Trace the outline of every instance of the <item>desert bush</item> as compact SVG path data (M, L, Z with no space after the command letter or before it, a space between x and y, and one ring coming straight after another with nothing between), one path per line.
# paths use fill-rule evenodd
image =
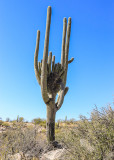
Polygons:
M41 118L36 118L31 121L36 125L36 124L40 124L42 120Z
M46 120L44 119L38 118L36 118L31 121L36 125L38 124L39 125L45 128L46 128Z
M26 127L20 126L18 125L15 129L11 128L9 129L5 132L1 134L0 139L0 159L7 159L8 156L16 153L23 152L23 154L27 154L31 156L32 157L36 157L38 158L40 150L41 151L45 144L45 142L42 138L40 134L38 134L37 129L36 127L30 129Z
M58 128L55 129L55 134L60 133L62 131Z
M23 117L19 117L19 115L18 115L16 120L14 121L19 122L24 122L24 118Z
M73 118L69 120L68 123L69 123L73 124L77 121Z
M60 126L60 122L56 122L55 125L55 129L58 129Z
M46 133L46 129L42 129L41 132L42 133Z
M84 160L107 160L111 159L111 156L113 156L114 148L114 112L110 106L107 107L109 108L103 108L99 111L96 107L91 113L91 115L89 119L88 119L84 116L80 116L80 120L76 127L69 129L71 128L64 128L64 129L61 133L57 133L57 140L61 142L61 140L66 147L68 151L66 155L65 159Z
M46 128L46 120L44 120L40 122L39 125L45 128Z
M24 118L23 117L19 117L19 121L17 122L24 122Z
M1 121L0 119L0 125L4 124L3 123L2 119Z
M3 121L2 126L9 127L10 126L8 122L4 122Z
M16 126L17 125L17 121L16 120L12 120L12 122L11 122L13 126Z

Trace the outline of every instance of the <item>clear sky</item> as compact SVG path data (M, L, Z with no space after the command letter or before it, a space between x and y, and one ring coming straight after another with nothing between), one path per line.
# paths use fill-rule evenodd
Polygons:
M63 22L63 18L71 17L72 19L71 33L69 53L69 59L74 56L75 60L69 66L68 70L67 85L69 87L69 91L65 98L63 105L57 113L56 119L64 119L66 115L68 119L73 118L78 119L79 114L86 115L93 109L95 104L99 107L98 108L105 106L109 103L113 104L114 92L114 0L0 0L0 115L4 120L8 117L13 120L18 116L16 115L23 116L27 121L37 117L46 118L46 107L42 99L40 86L38 84L34 72L34 54L36 42L37 29L41 31L39 54L39 60L41 60L43 55L46 21L47 7L52 6L52 12L50 34L49 50L56 56L56 62L60 62L62 37Z

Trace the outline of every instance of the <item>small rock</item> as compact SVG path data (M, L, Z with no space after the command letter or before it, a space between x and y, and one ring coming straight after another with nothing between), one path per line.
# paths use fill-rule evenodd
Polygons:
M64 149L59 149L50 151L42 155L42 157L40 157L40 160L52 160L59 159L62 155L63 157L64 152L65 154L65 149L63 148Z
M8 160L21 160L22 158L20 153L19 153L12 155L8 156Z
M80 139L80 145L86 149L87 151L92 152L94 151L94 147L85 139Z

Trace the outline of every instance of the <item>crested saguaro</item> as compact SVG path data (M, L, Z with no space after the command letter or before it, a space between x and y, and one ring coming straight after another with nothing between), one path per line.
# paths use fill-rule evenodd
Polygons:
M74 60L74 58L70 58L72 59L68 61L69 45L70 36L71 28L71 19L69 16L68 21L68 25L67 23L67 19L65 18L64 17L63 24L63 35L62 44L61 59L61 63L59 63L55 64L55 56L52 57L52 52L50 51L48 56L49 37L50 30L51 16L51 8L52 7L48 6L47 11L47 20L46 27L45 40L43 56L43 60L40 61L42 62L38 62L39 43L40 39L40 32L38 29L37 33L37 37L35 53L34 58L34 64L35 74L38 82L41 87L41 89L42 97L47 107L47 115L46 128L47 138L48 142L51 142L55 140L55 117L56 113L61 107L63 103L64 99L64 97L67 93L69 88L64 86L66 86L67 75L68 65L69 64ZM56 102L56 97L57 93L58 95L57 101Z

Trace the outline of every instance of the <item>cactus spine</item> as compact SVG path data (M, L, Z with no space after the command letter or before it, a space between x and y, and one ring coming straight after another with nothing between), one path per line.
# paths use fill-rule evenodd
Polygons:
M55 56L52 57L52 52L49 52L49 57L48 55L49 37L51 18L51 8L52 7L48 6L47 13L47 20L46 27L45 40L43 56L43 60L40 61L42 62L38 62L39 43L40 39L40 32L38 29L37 33L37 37L35 53L34 58L34 64L35 74L38 82L41 87L41 89L42 97L47 107L47 115L46 128L47 138L48 142L51 142L55 140L55 118L56 112L60 109L62 105L64 100L64 96L66 95L68 91L68 87L65 87L66 85L67 76L68 64L72 62L74 59L75 58L70 58L72 59L68 61L69 45L70 36L71 26L71 18L68 19L68 26L66 18L64 18L63 23L63 33L62 46L61 59L61 63L59 63L55 64ZM57 102L55 102L55 98L58 93L58 97ZM67 35L66 33L67 30Z

